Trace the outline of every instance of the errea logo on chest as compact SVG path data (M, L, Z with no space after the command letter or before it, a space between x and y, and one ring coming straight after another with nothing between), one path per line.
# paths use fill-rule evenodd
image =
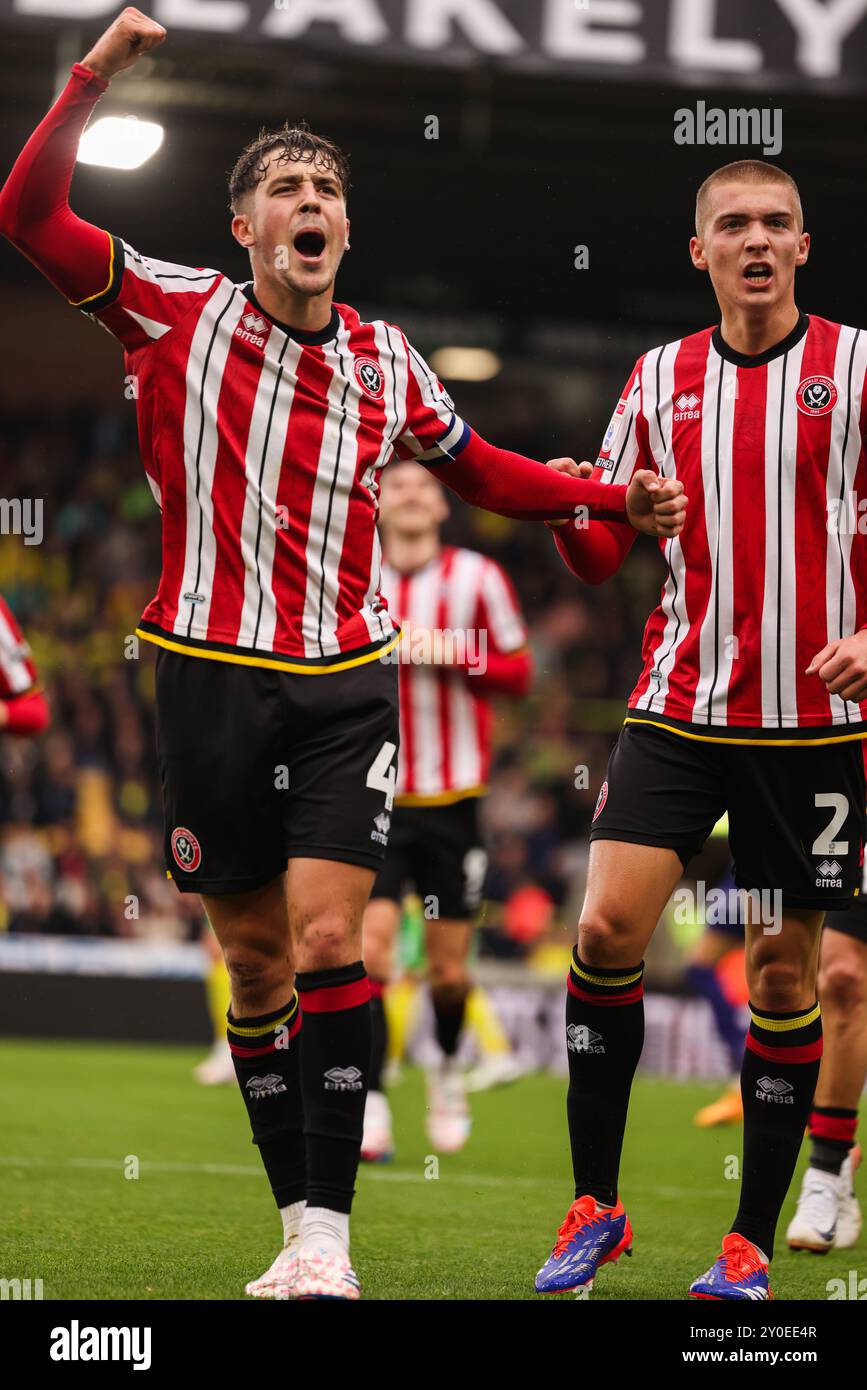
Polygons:
M677 422L685 420L697 420L701 418L701 398L693 392L681 392L673 401L673 421Z
M249 310L241 318L235 330L235 336L257 347L264 348L269 324L264 317L253 310Z

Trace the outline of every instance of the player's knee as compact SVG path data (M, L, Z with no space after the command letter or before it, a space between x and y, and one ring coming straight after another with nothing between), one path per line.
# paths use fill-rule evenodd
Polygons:
M428 970L431 987L440 994L454 994L456 1001L466 990L469 982L466 967L463 961L456 959L437 959L430 957L428 963Z
M312 972L337 968L359 959L361 952L360 934L355 925L339 913L325 910L299 926L299 968L306 972Z
M599 915L582 919L579 925L578 950L581 960L588 965L595 965L603 968L614 967L623 963L623 952L626 934L618 924L612 919Z
M806 964L799 961L790 961L768 956L761 956L752 962L750 987L752 1002L757 1008L777 1012L793 1011L803 1007L805 991L809 993Z
M285 953L279 956L244 946L233 946L225 951L225 961L229 974L235 1008L240 1010L241 1016L254 1016L265 1009L277 990L283 985L288 993L290 989L291 969L289 960Z
M391 973L391 954L388 944L377 934L370 935L365 931L363 943L363 958L366 970L373 979L387 981Z
M363 959L369 975L375 979L386 980L390 977L392 968L393 933L377 921L365 919L363 931Z
M819 980L819 994L822 1004L847 1013L862 1010L867 1002L867 974L856 960L841 959L834 961L821 969Z

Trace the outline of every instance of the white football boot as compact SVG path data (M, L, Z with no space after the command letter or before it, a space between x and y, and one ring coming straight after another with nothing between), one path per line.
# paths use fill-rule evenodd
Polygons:
M270 1267L262 1276L248 1283L245 1287L245 1292L248 1296L265 1299L288 1300L297 1298L296 1286L300 1245L300 1239L295 1236L280 1252Z
M224 1038L215 1042L207 1057L193 1069L193 1077L199 1084L210 1086L236 1084L236 1075L228 1042Z
M329 1300L356 1301L360 1299L360 1285L348 1255L342 1253L328 1253L311 1246L300 1250L297 1258L293 1298L305 1300Z
M465 1145L471 1133L471 1120L463 1074L454 1060L447 1059L438 1067L429 1071L427 1076L428 1104L426 1123L428 1136L435 1151L444 1154L458 1153Z
M394 1145L391 1113L386 1095L379 1091L369 1091L366 1097L361 1152L361 1160L365 1162L387 1162L394 1158Z
M466 1076L466 1087L468 1092L480 1092L511 1083L526 1075L529 1069L513 1052L504 1052L489 1055L477 1063Z
M856 1145L848 1154L841 1168L838 1217L834 1246L839 1249L848 1249L857 1244L862 1228L862 1215L860 1205L854 1190L854 1174L861 1160L861 1148Z
M842 1185L840 1176L810 1167L805 1172L796 1211L787 1229L786 1238L790 1249L810 1251L814 1253L825 1253L835 1246Z

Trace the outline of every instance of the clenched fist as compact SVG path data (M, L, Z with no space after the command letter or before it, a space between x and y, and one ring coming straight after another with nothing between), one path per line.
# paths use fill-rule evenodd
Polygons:
M675 538L683 528L688 500L681 481L673 479L661 480L655 472L645 469L636 471L628 487L626 496L627 514L629 521L634 528L649 535L666 538Z
M82 61L82 65L105 80L110 80L115 74L132 66L140 56L163 42L167 32L164 27L133 7L127 7L113 22Z

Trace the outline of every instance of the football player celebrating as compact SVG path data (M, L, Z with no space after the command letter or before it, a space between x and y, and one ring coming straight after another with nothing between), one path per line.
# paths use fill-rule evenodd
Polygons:
M800 312L794 294L795 275L810 253L798 191L786 172L758 161L741 161L715 171L699 189L691 260L711 278L721 311L721 325L646 352L631 373L598 457L597 477L616 485L640 466L683 481L694 505L682 536L661 544L668 571L659 604L646 625L642 669L598 799L592 830L587 888L567 986L568 1114L576 1195L535 1286L543 1294L588 1287L598 1268L631 1248L632 1230L618 1192L618 1174L631 1082L643 1045L643 952L673 888L725 810L737 884L775 906L745 928L751 1018L741 1072L745 1140L739 1207L719 1257L689 1289L693 1298L767 1299L775 1230L811 1109L823 1044L815 970L824 911L847 909L860 880L865 771L859 742L867 733L867 556L852 522L867 504L863 427L867 333ZM632 544L626 527L595 521L584 532L561 526L554 533L558 550L579 578L598 583L617 569Z
M444 390L398 328L334 302L334 279L349 242L346 159L334 145L301 127L266 132L243 151L229 179L232 236L249 254L253 279L236 285L220 272L148 258L110 232L77 218L67 201L80 133L111 79L165 40L165 28L132 7L123 11L87 55L20 155L0 196L0 228L71 302L111 331L126 349L126 373L135 378L143 466L162 513L162 576L137 632L157 647L156 716L164 798L166 863L180 891L199 893L227 961L232 987L228 1037L249 1119L283 1220L284 1246L271 1270L249 1292L284 1297L357 1299L360 1289L349 1258L349 1217L359 1154L371 1042L369 987L360 948L362 914L386 845L377 822L392 806L398 736L397 670L379 659L398 638L379 589L379 554L375 526L380 472L392 456L416 458L463 498L507 515L539 519L573 514L619 518L653 534L675 534L682 523L682 487L646 471L626 487L576 480L483 442L457 415Z
M479 799L484 795L491 754L492 694L524 695L533 675L525 625L509 580L495 562L471 550L442 545L439 532L449 512L442 488L430 471L411 461L393 465L382 478L380 524L384 550L383 591L404 635L397 654L400 692L400 760L386 858L374 884L364 919L364 959L371 981L374 1043L361 1156L375 1162L393 1153L391 1117L381 1078L387 1047L386 1020L381 994L390 976L403 896L410 885L421 899L425 916L427 965L441 1064L428 1073L427 1133L435 1151L457 1153L470 1135L470 1117L463 1077L456 1060L471 984L468 961L487 863L479 823Z

